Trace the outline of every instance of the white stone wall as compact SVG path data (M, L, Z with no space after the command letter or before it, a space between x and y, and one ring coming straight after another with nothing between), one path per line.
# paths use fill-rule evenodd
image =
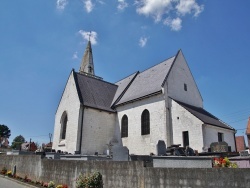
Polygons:
M182 148L183 146L183 131L188 131L189 135L189 146L195 150L197 150L202 153L202 147L204 146L203 141L203 133L202 128L203 122L197 118L188 111L173 100L172 101L172 114L173 134L173 143L176 144L181 144Z
M218 142L218 132L223 133L224 139L223 141L227 142L229 147L230 145L232 151L236 151L235 143L234 132L234 131L218 127L210 125L205 124L203 129L204 133L204 146L205 146L209 148L211 143L214 142Z
M104 111L99 110L85 107L84 109L83 122L82 143L82 149L81 153L84 154L88 154L92 155L96 152L100 153L98 154L103 154L108 149L107 145L114 136L115 128L116 113L111 113Z
M78 137L79 139L78 132L78 126L79 128L78 119L80 106L80 102L78 96L74 79L73 74L73 72L71 72L64 91L55 116L54 134L53 137L53 149L57 150L66 151L73 154L76 150L79 150L76 148L77 142ZM62 114L66 111L68 118L66 134L66 136L65 140L61 140L60 138L61 130L61 120Z
M121 120L125 113L128 117L128 138L122 138L122 142L123 146L126 146L129 150L130 154L149 155L151 152L157 154L156 147L158 140L164 140L166 143L166 115L165 102L163 93L155 96L138 101L121 106L117 107L118 117L118 123L121 130ZM141 135L141 114L146 108L150 114L150 135Z
M199 107L203 107L203 103L202 98L199 91L191 72L188 66L182 53L180 52L176 59L176 60L167 79L167 88L165 88L165 90L167 89L168 96L179 101L195 106ZM187 86L187 91L184 90L184 84L188 85Z

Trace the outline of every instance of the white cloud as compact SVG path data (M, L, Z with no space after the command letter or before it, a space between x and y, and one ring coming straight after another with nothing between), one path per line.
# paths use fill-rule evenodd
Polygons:
M127 6L128 8L128 3L124 0L118 0L118 7L117 5L118 10L122 10L121 11L125 9Z
M164 24L169 26L171 29L171 30L175 31L179 31L182 27L181 23L182 25L182 20L178 17L174 19L168 18L164 21Z
M156 22L162 21L161 20L163 15L169 12L169 11L172 7L171 0L140 0L136 1L137 6L138 4L137 11L138 13L147 16L152 16Z
M68 2L67 0L57 0L56 5L57 9L63 11L65 8Z
M198 5L197 0L135 0L136 10L138 14L153 18L155 22L161 22L166 25L170 27L171 29L175 31L179 31L181 29L182 19L181 17L188 15L186 14L191 14L195 17L198 17L200 13L204 10L204 5ZM178 17L174 19L170 19L170 17Z
M139 40L139 45L140 47L144 47L147 43L148 38L146 37L141 37Z
M93 10L94 6L91 0L85 0L84 3L86 11L89 13Z
M178 13L179 13L184 16L184 15L189 14L191 14L193 12L195 17L197 17L204 9L204 5L199 6L195 1L196 0L180 0L179 4L177 4L176 8Z
M72 55L72 59L79 59L78 54L78 52L74 52L73 57Z
M97 44L97 33L94 31L89 32L81 30L78 31L78 32L82 37L84 40L89 41L90 40L93 45Z
M105 4L105 2L101 0L99 0L97 1L101 4Z

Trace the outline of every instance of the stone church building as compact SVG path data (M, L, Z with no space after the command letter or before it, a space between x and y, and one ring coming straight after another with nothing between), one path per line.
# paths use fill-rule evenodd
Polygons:
M93 58L91 44L89 40L84 54L79 72L72 70L69 76L56 112L53 141L53 149L74 154L75 153L93 155L96 151L100 154L105 153L108 148L108 144L126 146L129 150L129 154L148 155L151 153L157 154L157 144L159 140L163 140L167 146L174 144L180 144L184 147L188 145L194 149L202 152L204 148L209 148L212 142L224 141L228 143L232 151L235 151L235 129L226 124L208 112L203 107L203 100L198 88L181 50L175 55L156 65L142 72L138 71L115 83L110 83L95 75Z

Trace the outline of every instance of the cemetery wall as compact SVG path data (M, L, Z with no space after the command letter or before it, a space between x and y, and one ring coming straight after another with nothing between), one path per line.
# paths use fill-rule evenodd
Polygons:
M54 160L42 159L38 156L31 155L29 156L0 156L0 168L1 170L4 166L11 170L15 164L16 166L17 174L24 176L26 175L34 180L41 180L46 181L55 180L56 183L67 183L71 188L75 187L75 178L82 172L91 172L96 170L103 174L104 188L111 188L115 187L120 188L132 188L130 187L139 188L162 187L193 187L191 188L200 187L225 187L229 188L234 187L250 187L250 173L249 169L210 168L154 168L144 167L141 161L120 162L116 161L86 161Z
M172 168L184 168L182 167L189 168L212 168L212 161L211 157L198 157L194 156L190 157L178 156L155 156L157 157L153 157L153 167Z

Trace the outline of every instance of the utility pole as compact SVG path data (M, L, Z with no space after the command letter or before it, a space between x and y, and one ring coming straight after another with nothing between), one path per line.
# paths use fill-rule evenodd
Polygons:
M30 152L31 150L31 139L30 137L29 149Z
M52 135L53 134L49 133L50 142L49 142L51 145L51 153L52 151L52 145L51 141Z

